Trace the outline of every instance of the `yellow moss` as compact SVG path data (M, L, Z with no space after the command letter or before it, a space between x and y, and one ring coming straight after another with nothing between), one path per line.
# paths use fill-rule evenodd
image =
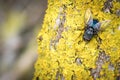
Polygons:
M112 9L113 13L104 13L102 10L105 0L55 0L48 0L48 9L47 9L42 28L38 36L38 50L39 54L38 59L35 65L35 71L33 80L84 80L93 80L93 76L91 74L90 69L95 69L98 67L97 64L99 54L101 50L101 49L106 52L104 53L110 57L109 61L105 61L102 65L102 69L100 71L100 77L96 79L99 80L115 80L118 75L119 77L120 73L118 71L118 63L120 63L120 29L119 31L120 23L120 17L118 17L115 13L117 9L120 9L120 3L115 1L113 1L113 7ZM82 39L84 31L83 29L85 25L84 21L84 17L86 9L87 9L90 8L92 12L93 17L99 20L100 21L107 20L111 20L111 21L105 29L104 31L100 32L98 34L102 40L102 41L101 45L96 39L97 38L95 35L89 43L87 43ZM111 62L113 64L115 69L111 71L108 67Z

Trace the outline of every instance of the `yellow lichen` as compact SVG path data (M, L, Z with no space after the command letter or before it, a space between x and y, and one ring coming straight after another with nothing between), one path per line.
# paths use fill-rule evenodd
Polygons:
M120 9L120 3L116 1L113 1L113 7L112 9L113 13L106 13L101 9L105 6L104 5L105 0L48 0L48 9L47 9L42 28L38 36L38 50L39 54L38 59L35 65L35 71L33 80L94 80L92 79L101 80L115 80L120 74L118 70L120 67L118 64L120 64L120 28L120 17L118 17L115 13L117 9ZM95 35L89 43L87 43L82 39L84 31L85 21L84 17L86 9L88 9L89 8L92 12L93 18L97 19L100 21L106 20L110 20L110 22L104 30L98 33L99 37L103 40L100 44L96 39L97 38ZM93 75L97 73L96 69L100 69L100 71L98 71L98 76ZM95 69L96 73L93 74L93 73ZM98 62L102 61L102 63L97 64L99 63ZM113 66L109 65L112 64ZM104 25L101 26L104 27Z

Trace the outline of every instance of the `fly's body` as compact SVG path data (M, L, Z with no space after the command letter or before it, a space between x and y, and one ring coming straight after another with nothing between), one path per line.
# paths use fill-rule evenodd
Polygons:
M93 19L93 23L87 24L85 28L84 34L83 35L83 39L86 41L90 41L91 40L93 36L97 34L99 30L98 29L100 25L98 20ZM91 24L91 25L90 26L90 24ZM96 24L97 24L97 25L96 26ZM98 24L99 24L99 25L98 26Z

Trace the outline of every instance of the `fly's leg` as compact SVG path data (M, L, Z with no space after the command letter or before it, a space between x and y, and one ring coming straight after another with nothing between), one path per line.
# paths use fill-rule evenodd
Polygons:
M96 33L97 37L96 39L99 44L103 43L102 42L102 39L100 38L98 34L97 35Z

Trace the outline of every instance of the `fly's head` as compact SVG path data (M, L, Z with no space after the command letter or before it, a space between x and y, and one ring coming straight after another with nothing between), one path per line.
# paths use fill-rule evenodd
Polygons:
M94 29L91 27L90 27L86 28L86 30L84 32L83 37L84 41L90 41L92 38L94 34Z

